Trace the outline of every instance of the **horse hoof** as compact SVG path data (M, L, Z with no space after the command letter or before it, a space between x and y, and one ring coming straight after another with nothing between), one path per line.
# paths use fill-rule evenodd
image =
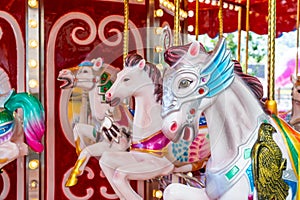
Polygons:
M71 187L77 184L78 180L76 176L77 175L73 175L71 174L66 182L65 186L67 187Z

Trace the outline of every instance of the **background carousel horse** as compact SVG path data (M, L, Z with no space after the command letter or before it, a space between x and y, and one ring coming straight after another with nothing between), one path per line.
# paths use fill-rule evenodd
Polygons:
M124 106L122 105L115 109L110 107L105 101L105 93L111 86L119 70L109 65L103 64L102 58L98 58L91 61L84 61L76 67L68 69L64 69L59 72L58 80L65 82L61 85L61 89L78 88L82 89L82 104L79 122L75 124L73 131L76 151L78 158L72 170L66 183L66 187L74 186L78 181L77 177L82 174L91 156L96 157L101 156L104 151L127 151L130 145L130 134L127 129L129 129L131 123L130 114ZM90 116L91 120L88 120L88 104L90 107ZM100 126L102 127L100 131Z
M291 79L291 80L293 84L292 93L291 92L292 98L292 109L291 116L289 122L290 125L294 127L297 131L300 131L300 77L298 76L293 76L292 74Z
M0 67L0 169L10 162L21 156L27 155L28 151L27 143L33 151L38 152L42 152L44 148L43 144L41 142L45 130L44 115L44 110L40 102L33 96L25 92L21 93L16 93L11 87L7 73ZM23 116L18 114L22 112L14 113L18 108L22 108ZM25 143L24 139L23 135L25 135Z
M166 61L171 66L164 75L163 87L164 93L162 114L163 118L163 131L169 139L175 142L180 138L186 135L192 135L192 139L197 133L197 121L201 112L206 116L211 148L211 156L206 166L206 187L201 189L179 184L170 184L164 192L164 200L237 199L291 199L299 198L299 188L298 184L299 174L299 134L278 117L274 115L270 116L265 113L260 103L249 88L239 76L233 72L234 64L231 60L229 51L227 51L224 37L218 43L214 51L210 53L202 50L198 42L194 42L184 49L184 46L170 47L165 54Z
M133 200L142 199L131 187L129 181L132 180L146 180L170 174L173 172L186 172L198 169L204 166L210 154L209 150L209 142L206 136L206 129L202 129L202 134L199 134L197 139L192 142L182 142L180 146L171 143L161 132L162 121L161 116L162 80L160 71L152 64L147 62L138 54L128 55L125 61L123 70L118 73L117 78L113 85L106 93L106 99L112 106L116 106L125 98L133 96L135 101L135 113L133 119L132 142L130 152L104 152L100 160L100 165L102 170L109 181L115 192L121 199Z

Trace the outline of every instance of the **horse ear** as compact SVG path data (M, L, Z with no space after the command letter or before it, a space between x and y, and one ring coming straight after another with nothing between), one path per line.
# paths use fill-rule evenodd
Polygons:
M143 69L144 68L146 63L145 59L141 59L143 60L139 61L138 65L139 69Z
M195 41L190 45L188 52L188 53L191 57L195 57L196 56L199 54L200 46L199 42Z
M93 59L92 62L94 63L93 68L96 72L97 71L102 67L103 63L103 59L100 57L96 59Z

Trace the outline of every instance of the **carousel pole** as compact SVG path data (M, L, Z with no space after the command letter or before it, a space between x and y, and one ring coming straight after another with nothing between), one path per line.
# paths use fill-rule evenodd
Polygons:
M179 20L180 14L179 16L180 12L180 0L174 0L175 5L174 20L174 46L178 46L179 45L179 41L180 27L180 18Z
M129 30L128 26L129 16L129 0L124 0L124 30L123 47L123 62L124 62L126 57L128 54L128 48L129 38L129 34L128 30Z
M249 32L250 26L249 22L250 8L250 0L247 0L246 3L246 51L245 66L245 72L247 75L248 71L248 62L249 50L248 52L249 44Z
M238 43L237 58L238 62L241 62L240 56L241 54L241 31L242 15L242 7L239 7L238 14Z
M196 4L195 15L195 36L197 41L198 41L199 31L199 0L196 0Z
M300 0L298 0L297 3L297 19L296 23L297 33L297 38L296 43L297 41L296 48L297 48L296 53L296 66L295 73L296 77L298 77L298 73L299 61L299 23L300 19L298 18L300 18L299 13L300 15Z
M219 20L219 38L222 38L223 36L223 0L220 0L219 3L220 3L219 8L218 16Z
M277 114L277 104L274 98L274 88L275 66L275 47L276 27L276 0L268 0L268 98L266 102L266 107L270 112L272 114Z

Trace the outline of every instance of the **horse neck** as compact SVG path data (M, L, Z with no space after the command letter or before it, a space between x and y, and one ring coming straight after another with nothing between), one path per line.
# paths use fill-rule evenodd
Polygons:
M134 95L135 101L135 113L133 121L133 140L135 140L135 136L139 136L136 139L140 140L141 136L144 138L149 136L154 133L160 130L161 130L162 125L161 108L161 104L158 102L156 102L156 98L154 94L154 86L151 84L146 84L146 85L137 91L136 91Z
M231 86L214 98L216 98L214 103L204 111L207 121L209 132L211 147L211 161L210 165L217 168L225 165L229 163L238 155L238 147L246 142L250 138L252 134L256 134L256 130L258 127L258 118L264 114L257 99L248 91L249 89L236 77Z

